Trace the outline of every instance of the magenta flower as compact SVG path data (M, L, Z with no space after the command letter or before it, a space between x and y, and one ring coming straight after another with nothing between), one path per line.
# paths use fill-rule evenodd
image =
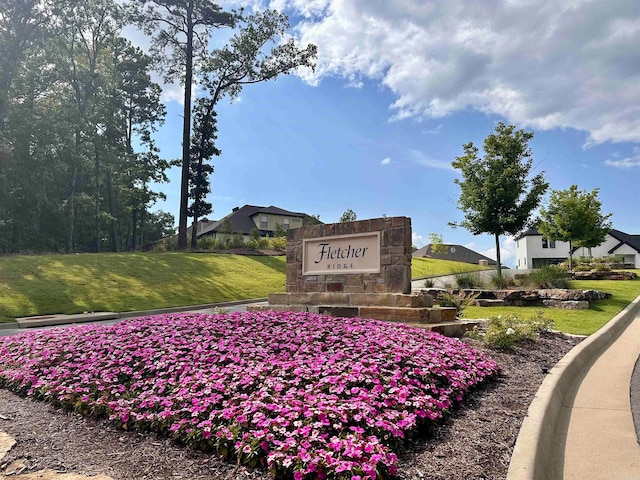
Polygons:
M394 451L407 435L446 415L468 390L498 372L497 365L463 342L415 328L372 320L335 318L305 313L279 312L255 312L224 315L172 314L130 320L111 326L94 325L33 332L0 339L0 385L68 409L107 417L121 427L173 436L183 442L237 457L238 462L254 465L261 457L273 471L297 480L308 478L372 479L396 475L397 459Z

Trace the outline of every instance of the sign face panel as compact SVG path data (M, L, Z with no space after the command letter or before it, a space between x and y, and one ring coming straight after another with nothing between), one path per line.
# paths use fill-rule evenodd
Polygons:
M303 275L329 275L375 273L380 273L380 231L368 233L303 239Z

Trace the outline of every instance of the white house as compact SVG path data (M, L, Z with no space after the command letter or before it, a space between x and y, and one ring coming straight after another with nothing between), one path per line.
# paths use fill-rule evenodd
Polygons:
M531 228L516 238L516 269L523 269L539 268L544 265L559 263L565 261L569 258L569 242L551 241L544 238L535 228ZM640 235L632 235L613 229L607 235L604 242L600 245L591 249L592 257L600 257L616 255L623 256L625 264L630 264L640 269ZM573 257L588 256L588 248L574 248Z

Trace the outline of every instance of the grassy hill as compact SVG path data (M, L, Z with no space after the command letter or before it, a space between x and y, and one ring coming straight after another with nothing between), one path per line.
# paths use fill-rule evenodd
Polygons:
M146 253L16 256L0 258L0 322L23 316L56 313L80 313L86 311L126 311L264 297L272 291L284 291L285 271L285 257L245 256L220 254Z
M0 321L9 321L16 317L57 313L79 313L87 311L130 311L264 297L273 292L284 291L285 277L285 257L245 256L225 254L167 253L103 253L97 254L23 256L0 257ZM434 259L413 259L413 278L481 268L474 265Z
M453 261L428 258L414 258L412 260L412 278L418 278L459 273L473 271L486 270L490 268L495 270L495 267L489 267L466 263Z

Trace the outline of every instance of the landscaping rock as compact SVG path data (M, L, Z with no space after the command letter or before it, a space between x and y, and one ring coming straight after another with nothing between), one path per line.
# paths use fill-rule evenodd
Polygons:
M576 310L589 309L589 302L585 300L570 300L566 301L558 300L543 300L543 304L548 307L552 307L571 310Z
M586 272L574 272L572 275L573 278L577 280L632 280L638 277L635 272L631 272L623 271L625 272L615 271L588 271Z
M432 295L435 299L442 298L443 292L454 295L477 296L474 305L485 307L498 306L550 306L558 308L575 309L589 309L589 302L610 298L611 294L603 291L593 290L549 289L532 290L520 289L487 290L473 289L454 289L450 290L440 289L426 289L423 293Z

